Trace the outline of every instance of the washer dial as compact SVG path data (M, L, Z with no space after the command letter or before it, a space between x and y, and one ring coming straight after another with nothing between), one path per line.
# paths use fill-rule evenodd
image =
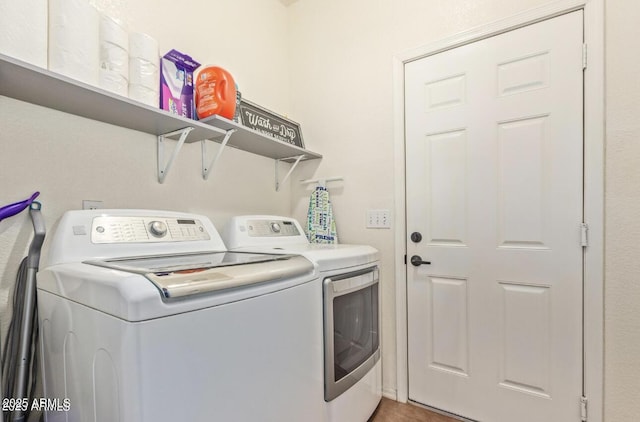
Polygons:
M158 237L163 237L166 235L167 231L167 226L164 222L155 220L150 223L149 224L149 231L153 236Z

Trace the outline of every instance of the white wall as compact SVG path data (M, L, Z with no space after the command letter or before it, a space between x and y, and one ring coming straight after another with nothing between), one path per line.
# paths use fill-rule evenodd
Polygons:
M217 168L206 182L201 177L200 143L185 145L164 184L157 183L156 140L154 136L88 120L0 96L0 206L23 199L38 189L48 229L66 210L80 208L82 199L103 200L106 207L186 210L209 215L218 226L222 226L230 215L246 213L288 214L290 210L290 193L287 186L276 194L274 187L274 160L229 148L224 152ZM233 0L183 1L176 12L176 2L149 0L128 2L116 2L133 30L146 32L159 40L161 55L173 48L186 53L205 64L216 64L228 69L237 79L241 90L246 97L282 113L290 110L288 90L290 76L287 43L287 8L277 0ZM5 311L7 296L12 289L19 262L26 253L32 234L31 223L26 212L0 222L0 317L3 328L7 326L10 317ZM211 143L211 158L218 147Z
M640 2L625 0L606 0L606 131L605 264L605 422L637 421L640 413L640 402L637 397L640 387L640 187L640 57L634 53L635 41L640 38Z

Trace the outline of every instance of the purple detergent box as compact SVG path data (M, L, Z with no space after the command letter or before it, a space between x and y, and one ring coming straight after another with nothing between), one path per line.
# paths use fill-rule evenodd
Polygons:
M193 119L197 119L194 98L194 81L193 72L201 65L187 55L175 50L171 50L165 56L161 58L160 97L160 108L181 116Z

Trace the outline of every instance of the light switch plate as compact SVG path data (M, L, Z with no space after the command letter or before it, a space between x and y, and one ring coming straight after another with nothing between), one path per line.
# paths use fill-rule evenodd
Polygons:
M366 221L366 228L387 229L391 229L390 210L386 209L375 209L371 210L367 210Z

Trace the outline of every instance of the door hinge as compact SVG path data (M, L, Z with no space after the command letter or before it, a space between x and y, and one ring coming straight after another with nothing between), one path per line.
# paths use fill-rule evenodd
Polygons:
M585 247L589 246L588 239L588 228L589 230L588 224L584 222L580 224L581 234L581 247Z
M586 422L587 420L587 398L584 396L583 395L580 399L580 404L581 412L580 410L581 416L581 420L582 422Z
M585 43L583 43L582 48L582 66L583 70L587 68L587 44Z

